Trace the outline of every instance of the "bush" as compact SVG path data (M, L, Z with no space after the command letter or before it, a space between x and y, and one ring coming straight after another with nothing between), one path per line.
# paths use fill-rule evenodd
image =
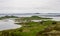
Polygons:
M53 21L52 24L57 24L57 22Z

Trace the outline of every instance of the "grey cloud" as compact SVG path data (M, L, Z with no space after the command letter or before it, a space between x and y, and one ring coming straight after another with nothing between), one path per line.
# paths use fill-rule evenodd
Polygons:
M30 4L31 2L30 3L27 3L27 5L24 6L23 4L23 7L14 7L14 6L13 7L11 2L12 0L0 0L0 11L5 11L5 12L7 11L10 10L10 11L13 10L13 11L16 10L16 13L17 11L20 11L20 10L33 11L34 12L36 11L36 12L41 12L42 10L43 12L50 12L51 11L53 12L53 11L57 11L57 12L60 11L60 0L41 0L41 1L38 0L39 2L42 2L41 4L37 4L37 2L36 2L37 0L35 0L35 4ZM31 1L34 2L34 0ZM9 2L6 1L9 1ZM21 3L22 6L22 3ZM18 4L18 2L17 3ZM9 2L10 2L10 3ZM11 4L10 4L11 3ZM13 5L14 5L14 4ZM29 4L29 5L28 4ZM6 11L5 10L6 10Z
M51 1L47 2L48 3L42 6L43 7L39 7L37 8L42 9L53 10L60 10L60 0L49 0Z

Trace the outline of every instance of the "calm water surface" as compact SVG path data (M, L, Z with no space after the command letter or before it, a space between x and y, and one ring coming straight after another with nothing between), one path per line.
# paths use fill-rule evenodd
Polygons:
M14 21L9 19L3 19L5 20L0 20L0 32L2 30L13 29L20 28L22 26L20 25L14 24Z
M55 21L60 21L60 17L49 17L54 19L51 19Z

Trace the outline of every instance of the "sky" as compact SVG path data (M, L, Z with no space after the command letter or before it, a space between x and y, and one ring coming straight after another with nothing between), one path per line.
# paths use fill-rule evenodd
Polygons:
M0 13L60 13L60 0L0 0Z

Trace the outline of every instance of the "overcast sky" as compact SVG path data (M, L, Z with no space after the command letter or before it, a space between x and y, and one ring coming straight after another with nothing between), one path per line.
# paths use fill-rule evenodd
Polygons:
M0 0L0 13L55 13L53 12L58 13L56 12L60 13L60 0Z

